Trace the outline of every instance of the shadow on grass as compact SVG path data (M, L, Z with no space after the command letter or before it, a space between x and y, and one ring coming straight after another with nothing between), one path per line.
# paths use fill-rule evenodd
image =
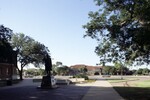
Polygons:
M114 88L120 95L121 96L127 100L150 100L150 87L143 88L141 87L114 87Z

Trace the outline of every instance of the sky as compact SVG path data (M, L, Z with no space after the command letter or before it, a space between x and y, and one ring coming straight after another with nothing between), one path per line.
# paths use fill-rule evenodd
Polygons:
M86 30L81 26L85 25L89 20L88 17L88 13L91 11L96 11L99 9L92 0L0 0L0 24L13 30L14 33L23 33L29 36L42 43L49 48L51 55L53 64L57 61L59 61L63 63L63 65L72 66L70 65L80 64L95 65L99 62L99 58L95 53L94 51L97 44L96 40L94 40L89 37L83 38L83 34L84 35Z

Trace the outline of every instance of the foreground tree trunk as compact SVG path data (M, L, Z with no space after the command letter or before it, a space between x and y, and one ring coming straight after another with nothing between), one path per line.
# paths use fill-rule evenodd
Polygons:
M23 68L21 66L21 70L19 72L20 80L23 80L23 74L22 76L23 72Z
M23 67L22 65L20 70L17 65L17 69L19 73L19 76L20 80L23 80L23 74L22 76L23 72Z

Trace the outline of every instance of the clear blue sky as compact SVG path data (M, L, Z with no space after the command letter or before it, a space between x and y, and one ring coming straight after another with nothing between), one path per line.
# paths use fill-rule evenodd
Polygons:
M18 33L21 32L27 35L44 44L49 48L52 58L54 58L53 63L57 61L61 61L64 65L68 65L68 66L76 64L82 64L95 65L99 62L99 58L94 52L95 47L98 43L96 41L91 39L92 38L82 38L85 33L85 29L82 28L82 25L86 24L88 21L88 15L89 11L94 11L98 10L98 6L97 8L94 3L93 0L1 0L0 5L0 24L2 24L6 27L8 27L13 30L13 31Z

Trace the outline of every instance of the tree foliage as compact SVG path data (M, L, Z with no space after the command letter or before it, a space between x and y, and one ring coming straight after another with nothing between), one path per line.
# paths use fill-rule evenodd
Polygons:
M56 73L59 75L68 75L69 73L69 67L65 66L61 66L63 67L57 67Z
M20 79L22 79L22 75L23 69L26 65L33 63L36 67L44 63L43 58L47 55L49 55L49 51L47 47L43 44L39 43L41 42L36 41L30 37L22 33L18 33L14 34L12 30L8 28L3 26L4 25L0 25L0 63L14 63L14 64L18 70L18 71L20 75ZM17 62L19 62L21 64L21 68L20 68L17 66ZM17 57L17 60L16 59Z
M21 64L21 68L20 70L18 66L16 66L20 74L20 78L22 79L22 76L23 68L27 65L32 63L33 64L36 66L38 66L40 64L44 63L43 60L43 59L49 52L48 48L46 47L42 44L36 41L30 37L25 35L26 34L20 33L15 33L17 34L13 34L12 37L11 43L13 48L18 52L17 59L17 61Z
M44 75L44 69L38 68L40 69L31 68L23 71L25 72L26 76L40 76Z
M149 75L150 70L147 68L139 68L135 73L135 74L140 75Z
M86 74L88 70L86 66L82 66L79 70L81 73Z
M149 64L150 60L150 33L150 5L150 1L148 0L93 0L97 3L95 4L101 8L98 11L94 12L90 12L89 15L90 20L87 24L83 26L86 30L86 32L85 36L89 36L94 39L96 39L99 41L99 45L97 46L95 51L100 57L100 58L103 62L106 61L106 62L117 61L119 57L120 58L126 62L132 63L136 61L137 62L139 62L136 64L142 64L146 63Z
M0 62L5 63L12 63L12 53L13 51L11 46L9 42L10 42L12 31L12 30L8 28L3 26L4 25L0 25Z
M57 60L56 64L53 64L52 71L52 72L55 76L56 74L59 75L69 75L70 71L70 68L67 66L65 64L64 66L62 62L58 61Z

